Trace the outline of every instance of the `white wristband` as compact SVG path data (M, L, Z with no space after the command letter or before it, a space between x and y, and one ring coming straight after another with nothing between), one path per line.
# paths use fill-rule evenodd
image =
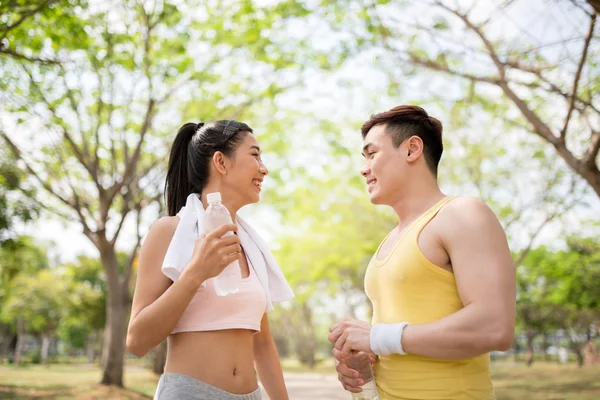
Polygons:
M373 352L378 355L383 355L398 354L403 355L408 354L403 350L402 343L402 336L404 328L410 324L407 322L400 322L402 323L388 324L377 324L372 327L370 334L370 345Z

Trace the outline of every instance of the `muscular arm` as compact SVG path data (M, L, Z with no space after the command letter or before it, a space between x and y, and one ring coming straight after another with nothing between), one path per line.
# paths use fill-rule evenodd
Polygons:
M253 342L253 346L255 361L255 367L258 373L260 379L270 399L277 400L287 400L289 397L285 385L283 375L277 350L269 327L267 314L265 313L261 322L261 331L254 336Z
M514 332L516 299L515 271L504 231L493 212L483 203L475 199L461 198L449 203L437 217L443 225L442 243L449 255L454 272L459 294L464 306L461 310L438 321L426 324L406 326L401 340L405 352L440 359L462 359L476 356L495 350L508 350L512 344Z
M127 333L127 348L135 355L141 357L168 337L195 294L202 281L188 277L185 270L175 283L161 273L161 267L167 250L178 223L178 217L163 217L153 225L144 243L140 252L138 273L132 307L131 317Z

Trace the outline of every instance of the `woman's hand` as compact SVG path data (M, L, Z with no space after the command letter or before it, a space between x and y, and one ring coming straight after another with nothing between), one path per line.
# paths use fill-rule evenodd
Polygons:
M185 271L193 277L200 284L206 280L214 277L220 274L224 268L233 262L240 259L242 254L240 240L237 235L223 236L230 231L237 232L237 225L233 224L225 224L209 233L200 235L195 241L192 258Z

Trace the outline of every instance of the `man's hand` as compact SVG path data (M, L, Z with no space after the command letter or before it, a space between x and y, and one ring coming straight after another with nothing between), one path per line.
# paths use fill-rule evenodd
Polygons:
M362 351L368 353L372 353L370 345L370 334L372 326L366 322L356 320L348 318L335 324L330 327L330 332L328 339L335 344L335 349L341 352L345 356L350 355L352 351Z
M337 361L336 370L338 373L338 378L345 390L354 393L358 393L362 392L362 388L360 387L366 383L358 376L360 376L359 372L350 368L345 364L346 358L341 352L334 348L332 352ZM368 357L372 366L376 360L376 355L369 352Z

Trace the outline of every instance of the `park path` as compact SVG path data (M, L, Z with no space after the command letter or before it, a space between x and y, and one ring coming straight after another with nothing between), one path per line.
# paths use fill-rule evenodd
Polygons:
M284 376L289 395L291 400L351 400L351 394L345 391L337 379L337 375L327 375L312 373L298 373L284 372ZM263 390L263 398L267 400L268 398Z

